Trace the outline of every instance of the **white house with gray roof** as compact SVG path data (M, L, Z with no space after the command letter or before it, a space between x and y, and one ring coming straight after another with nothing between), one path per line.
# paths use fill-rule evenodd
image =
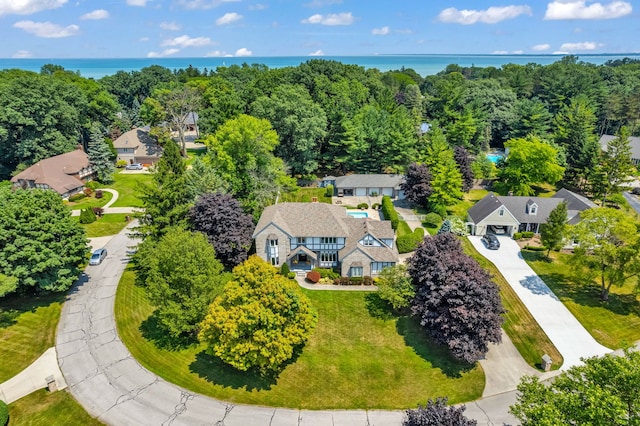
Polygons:
M375 277L384 267L393 266L398 262L398 253L394 240L394 233L389 222L349 216L346 209L341 206L317 203L281 203L267 207L262 214L253 234L258 255L274 266L280 267L283 263L287 263L291 270L309 270L315 267L328 268L337 268L343 276L356 277L371 276Z
M468 210L467 219L471 235L484 235L488 233L512 235L516 232L530 231L536 233L540 233L540 225L546 223L550 213L561 202L566 201L568 205L568 223L573 224L579 222L579 212L595 207L594 203L582 196L563 188L550 198L542 197L512 196L500 196L490 193Z
M392 198L404 199L404 192L399 188L404 179L404 175L396 174L353 174L339 177L328 176L322 179L320 186L325 187L330 184L334 186L334 194L338 196L381 196L386 195Z

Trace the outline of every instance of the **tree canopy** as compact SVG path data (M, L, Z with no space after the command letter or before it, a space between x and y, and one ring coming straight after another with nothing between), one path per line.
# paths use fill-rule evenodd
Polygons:
M210 305L208 313L202 323L199 338L201 342L207 345L207 352L239 370L246 371L252 369L264 375L276 374L285 365L304 344L316 326L317 315L308 298L301 292L296 283L279 274L275 268L256 256L252 256L245 262L233 269L233 279L227 283L222 294Z

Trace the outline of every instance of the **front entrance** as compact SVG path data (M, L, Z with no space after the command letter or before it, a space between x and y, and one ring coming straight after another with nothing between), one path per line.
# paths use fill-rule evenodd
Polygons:
M289 269L296 270L309 270L313 269L314 265L313 266L313 261L306 253L300 253L296 255L291 259L291 268Z

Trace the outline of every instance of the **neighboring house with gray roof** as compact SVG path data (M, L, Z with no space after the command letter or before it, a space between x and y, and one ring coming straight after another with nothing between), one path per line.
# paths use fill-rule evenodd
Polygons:
M566 201L568 205L568 220L571 225L579 222L579 213L596 205L584 197L563 188L552 197L500 196L490 193L468 210L467 217L471 235L484 235L488 233L512 235L516 232L528 232L540 233L540 225L546 223L550 213L561 202Z
M631 160L635 166L640 166L640 137L629 136L629 142L631 150ZM605 152L607 149L607 144L618 136L611 135L602 135L599 141L601 149Z
M256 245L257 254L271 264L278 267L287 262L291 270L309 270L315 267L328 268L336 268L341 271L341 275L350 277L375 276L385 267L392 266L398 262L398 252L394 242L394 234L389 221L378 221L365 218L355 218L348 215L344 207L330 204L313 202L315 203L281 203L267 207L260 218L253 235Z
M113 145L117 153L117 160L124 160L130 163L155 164L160 158L162 154L162 149L155 139L149 135L149 128L135 128L123 134L114 141Z
M68 197L83 190L85 182L91 180L96 176L90 164L87 154L81 148L74 151L41 160L36 163L15 176L11 180L15 188L31 189L34 188L54 190L64 198Z
M353 174L339 177L328 176L322 179L320 187L325 187L329 184L333 185L335 195L340 196L378 196L387 195L392 198L404 199L404 192L399 188L404 179L404 175L394 174Z

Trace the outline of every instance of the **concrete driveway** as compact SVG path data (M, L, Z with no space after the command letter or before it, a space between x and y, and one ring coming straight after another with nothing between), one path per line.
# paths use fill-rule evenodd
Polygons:
M553 343L565 359L561 369L566 370L572 366L581 364L580 357L601 356L612 351L597 342L535 273L523 259L518 245L512 238L505 236L498 237L501 245L498 250L488 250L481 241L481 237L469 236L470 240L476 249L485 257L494 263Z

